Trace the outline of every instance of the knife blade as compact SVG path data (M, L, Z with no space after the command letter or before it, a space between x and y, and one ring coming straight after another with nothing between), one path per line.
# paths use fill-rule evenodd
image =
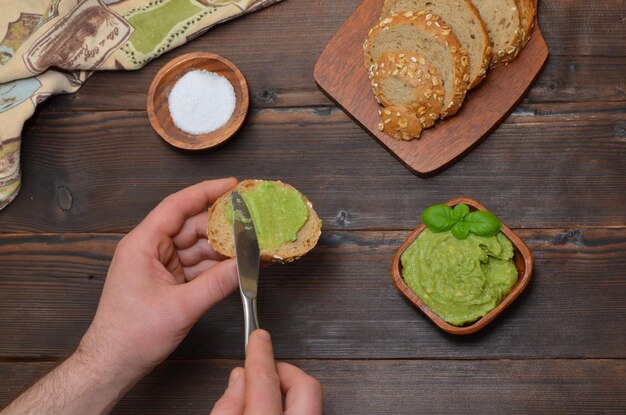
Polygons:
M253 331L259 328L257 310L257 295L259 274L260 258L260 250L254 225L251 215L245 201L237 191L233 191L231 195L231 200L233 211L233 229L235 244L236 259L238 274L240 292L244 309L245 333L245 346L247 347L249 337Z

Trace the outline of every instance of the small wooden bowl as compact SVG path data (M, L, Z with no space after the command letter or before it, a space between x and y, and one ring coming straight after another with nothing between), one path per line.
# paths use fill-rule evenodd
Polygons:
M472 324L460 327L452 325L446 322L428 307L416 293L407 285L402 277L401 257L404 252L425 228L425 224L420 224L399 248L394 258L391 270L392 278L396 287L436 325L444 331L451 334L462 335L474 333L487 325L516 299L529 283L533 267L533 257L529 248L510 228L503 224L501 230L506 237L512 242L514 249L514 260L518 273L518 279L511 291L497 307ZM480 210L488 211L485 207L473 199L465 198L456 198L445 203L452 206L463 203L469 206L471 211Z
M249 93L247 83L242 73L233 63L221 56L212 53L202 52L193 52L178 57L170 61L157 73L150 86L147 98L147 111L150 122L154 130L166 141L175 147L187 150L205 150L219 145L231 138L241 127L246 117L249 105ZM215 131L205 134L193 135L180 130L174 123L170 115L168 97L171 90L175 84L183 75L192 70L204 70L217 73L223 76L232 84L236 97L236 105L232 115L225 125Z

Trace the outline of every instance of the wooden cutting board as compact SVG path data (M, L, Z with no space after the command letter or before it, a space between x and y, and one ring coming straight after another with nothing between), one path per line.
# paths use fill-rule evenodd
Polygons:
M423 131L421 139L407 142L394 139L378 130L379 117L378 112L380 107L374 99L364 62L363 45L369 29L378 23L383 0L365 0L335 34L318 60L314 70L314 78L322 91L411 170L417 174L425 176L436 174L452 164L473 149L504 120L523 97L538 75L547 60L548 48L542 35L537 20L530 42L520 53L517 59L507 66L490 71L486 79L475 89L469 92L462 108L458 114L438 123L432 128Z

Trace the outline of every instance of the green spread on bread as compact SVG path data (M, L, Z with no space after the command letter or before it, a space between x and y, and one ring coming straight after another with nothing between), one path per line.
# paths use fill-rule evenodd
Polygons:
M245 201L253 221L255 228L260 248L268 250L276 249L285 243L295 241L300 230L309 219L309 210L301 194L295 189L277 185L272 182L264 181L257 186L249 190L241 192L241 196ZM232 206L229 210L230 214L229 220L232 224Z

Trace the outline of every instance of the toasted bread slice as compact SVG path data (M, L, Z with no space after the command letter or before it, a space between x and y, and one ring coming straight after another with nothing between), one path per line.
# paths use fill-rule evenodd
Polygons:
M487 27L493 46L493 50L491 64L492 68L505 65L516 58L523 44L522 34L523 34L521 11L519 5L521 0L473 0L474 3Z
M411 52L385 52L375 64L373 70L370 74L372 86L376 100L386 108L380 111L382 125L379 129L396 138L407 140L411 138L418 138L423 128L430 128L439 117L443 104L444 91L439 72L436 68L419 55ZM418 119L421 126L415 124L413 118Z
M404 51L418 54L431 64L439 71L445 92L441 117L452 115L459 110L467 92L469 77L469 57L450 27L438 16L422 11L417 12L407 11L402 13L383 18L370 32L364 44L365 64L370 71L378 60L385 52Z
M265 181L262 180L246 180L239 183L235 188L223 195L208 209L207 234L208 240L215 251L227 257L235 257L233 225L230 219L231 194L233 190L244 193L253 189ZM279 181L271 181L276 185L290 189L299 194L308 208L308 219L297 234L296 240L282 245L278 248L273 250L260 249L261 262L290 262L308 253L317 243L321 234L321 221L307 198L291 186Z
M381 14L383 17L407 11L416 11L424 10L431 14L438 15L450 26L463 46L467 51L470 59L469 88L477 86L485 77L491 58L491 43L486 26L474 4L469 0L385 0Z

